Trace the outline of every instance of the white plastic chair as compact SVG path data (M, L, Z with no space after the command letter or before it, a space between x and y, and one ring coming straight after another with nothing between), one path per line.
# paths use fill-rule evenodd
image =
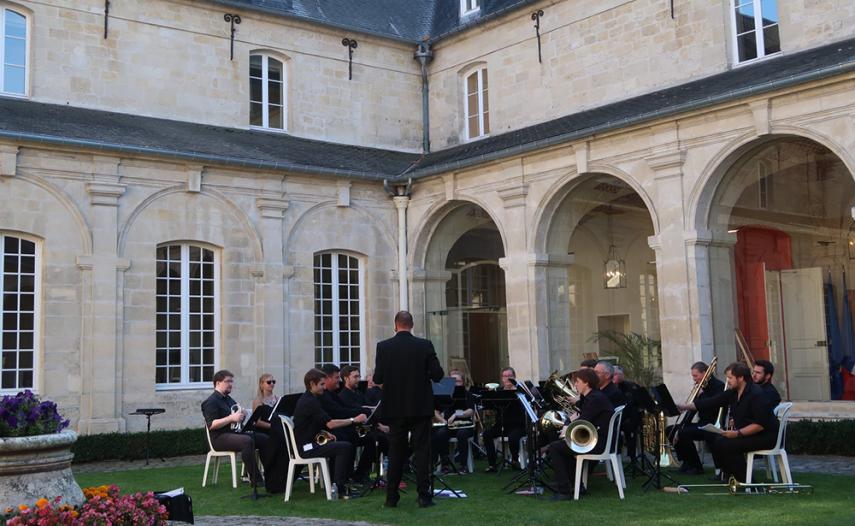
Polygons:
M527 453L527 437L524 436L520 438L519 453L519 459L518 459L521 469L526 469L528 460ZM497 450L501 451L503 442L508 442L509 438L506 436L503 436L494 438L494 443ZM509 461L513 461L509 447L507 448L505 458ZM471 448L470 450L470 456L471 454Z
M232 451L216 451L213 446L211 440L210 431L206 423L205 428L207 440L209 447L209 451L206 457L205 469L203 477L203 482L202 487L206 486L210 463L212 458L214 459L214 471L212 477L212 484L216 484L218 480L218 476L221 458L226 457L230 458L232 477L232 487L237 489L236 453Z
M777 438L775 445L772 449L755 451L747 453L746 483L751 483L753 472L753 464L755 456L767 456L767 467L771 470L774 481L778 481L777 471L774 467L773 461L777 460L779 465L783 482L789 484L793 483L789 465L787 453L785 449L786 429L788 421L788 414L794 404L791 402L781 402L774 410L775 415L779 420L779 428Z
M466 458L467 468L469 473L474 473L474 458L473 454L474 442L474 436L468 439L469 444L468 451L467 460ZM459 440L455 437L451 437L449 442L455 445L455 453L456 451L456 445Z
M308 475L311 493L315 493L315 465L319 466L321 471L323 485L325 489L327 500L332 500L332 496L330 476L327 460L323 457L313 458L303 458L300 454L300 449L297 443L294 433L294 425L292 419L283 415L279 415L283 427L283 431L286 438L286 443L290 459L288 470L285 496L283 501L288 502L290 499L295 471L295 466L308 466Z
M576 456L575 486L574 491L574 500L579 500L580 488L583 481L587 486L588 478L588 465L585 461L607 461L614 475L614 481L617 486L620 498L624 499L624 489L626 485L621 456L618 447L618 438L621 424L622 412L625 406L621 406L615 409L609 423L609 428L604 451L599 454L585 454Z

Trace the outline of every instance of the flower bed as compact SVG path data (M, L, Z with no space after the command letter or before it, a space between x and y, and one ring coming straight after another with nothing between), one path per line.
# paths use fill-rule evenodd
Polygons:
M43 498L38 500L32 508L22 504L15 508L7 508L2 518L6 526L43 526L66 525L77 526L102 525L153 526L166 524L167 514L165 507L158 502L151 492L121 495L118 487L114 485L89 488L83 490L86 501L79 507L61 503L61 498L57 497L52 501Z

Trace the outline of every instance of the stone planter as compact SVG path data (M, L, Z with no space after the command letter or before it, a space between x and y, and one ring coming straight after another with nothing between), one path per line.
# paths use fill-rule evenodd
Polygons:
M74 454L69 449L77 439L77 434L71 430L60 433L25 437L0 438L0 510L22 504L32 506L38 499L43 497L49 500L61 495L63 503L77 506L84 502L84 496L71 471L71 462Z

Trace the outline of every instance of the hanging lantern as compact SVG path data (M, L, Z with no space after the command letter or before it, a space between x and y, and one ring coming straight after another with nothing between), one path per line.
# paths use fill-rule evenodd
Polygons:
M618 258L617 251L615 245L610 245L608 253L608 258L604 264L604 287L608 289L626 288L626 276L625 261Z
M850 260L855 260L855 220L851 225L848 231L847 246L848 244L848 256Z

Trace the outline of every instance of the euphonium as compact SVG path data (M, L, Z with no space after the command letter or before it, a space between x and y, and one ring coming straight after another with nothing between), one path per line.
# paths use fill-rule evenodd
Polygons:
M569 375L559 376L557 371L552 373L544 385L544 389L558 405L560 405L563 411L567 414L579 412L575 405L581 397L569 380Z
M569 421L566 414L561 411L548 410L542 415L538 422L538 427L542 432L555 431L560 431Z
M231 414L241 413L243 410L239 403L235 403L235 404L231 406ZM233 431L237 432L241 432L241 430L245 422L242 419L241 421L233 425Z
M567 427L564 439L571 451L577 454L584 454L590 452L596 447L598 440L598 433L596 428L591 422L583 420L576 420Z

